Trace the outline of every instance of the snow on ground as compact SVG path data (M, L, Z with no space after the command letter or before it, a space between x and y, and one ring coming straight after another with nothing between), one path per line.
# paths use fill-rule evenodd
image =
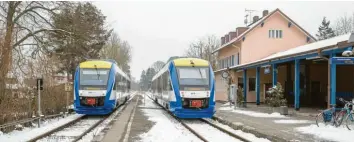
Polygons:
M228 131L229 131L246 139L253 142L271 142L267 139L263 138L259 138L257 137L253 134L244 132L240 130L236 130L228 126L212 120L208 119L205 119L227 130Z
M223 107L230 106L230 102L226 103L221 105ZM232 105L231 103L232 107L234 107L233 104Z
M64 118L56 118L46 121L42 123L40 128L31 128L25 127L22 131L18 131L16 130L9 133L0 135L0 141L9 141L14 142L21 141L28 141L28 140L46 132L52 130L69 122L82 116L84 115L75 114Z
M203 122L196 123L191 121L185 121L185 123L199 134L203 136L203 137L209 141L216 142L222 140L222 141L231 142L241 142L240 140L236 139L233 137L217 129L210 125Z
M147 96L149 94L141 94L142 98L143 97L141 101L142 101L142 105L141 103L138 107L143 108L161 108L157 105Z
M93 116L90 118L89 118L81 120L73 125L69 127L55 133L38 141L38 142L42 142L59 141L63 142L66 141L72 141L75 137L80 135L91 126L99 121L101 118Z
M354 131L351 131L349 130L345 127L336 127L328 125L320 124L320 127L314 124L308 126L295 128L295 130L296 130L302 133L315 135L317 137L325 139L332 141L348 142L352 142L354 139Z
M107 126L111 121L115 119L115 118L119 113L121 110L123 106L117 109L119 110L116 111L110 116L95 128L88 133L84 136L83 137L83 138L79 140L79 142L83 142L92 141L94 137L98 135L103 129L107 127Z
M313 121L305 120L274 120L275 123L289 124L293 124L308 123L315 123Z
M177 142L181 141L192 142L201 141L201 140L188 131L188 130L181 125L176 122L170 121L172 120L168 118L163 114L163 110L143 109L144 114L147 116L149 121L155 122L155 123L149 131L144 133L140 135L139 136L143 142L164 142L168 141L169 142Z
M142 109L142 112L143 110L145 116L147 116L149 121L151 121L155 123L150 130L140 135L139 136L143 142L181 142L179 141L188 142L197 142L202 141L197 137L195 136L180 124L176 121L173 121L173 118L169 118L164 114L164 110L150 109ZM146 104L153 104L153 101L149 99L146 99Z
M219 110L228 111L235 112L233 113L238 113L254 117L270 118L289 118L285 116L280 114L281 113L274 113L268 114L270 113L264 113L252 111L249 111L237 109L235 110L232 106L231 108L229 107L223 107L219 108Z
M109 123L114 120L121 111L124 106L121 106L118 110L114 112L105 120L90 132L84 136L83 137L79 142L83 142L92 141L94 137L98 135L104 128L106 128ZM128 101L127 103L134 98L134 97L137 93L138 92L133 92L131 97Z

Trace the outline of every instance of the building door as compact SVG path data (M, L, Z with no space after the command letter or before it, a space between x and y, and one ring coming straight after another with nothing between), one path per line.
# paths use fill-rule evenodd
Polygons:
M310 95L312 95L311 99L312 105L312 106L319 107L323 107L323 105L326 105L324 95L325 94L321 93L321 85L319 81L312 81L311 84L311 90L310 88L311 92Z

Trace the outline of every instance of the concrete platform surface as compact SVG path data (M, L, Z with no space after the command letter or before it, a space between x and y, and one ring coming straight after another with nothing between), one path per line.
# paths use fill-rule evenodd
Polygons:
M315 124L315 120L312 116L294 115L289 115L285 118L257 117L240 113L231 112L231 110L221 110L218 108L224 107L221 103L217 103L217 111L215 115L215 119L232 127L238 129L255 134L256 136L261 137L267 138L272 141L302 141L300 142L327 141L316 138L312 135L300 133L294 129L298 127L307 126L311 124ZM252 107L250 108L238 108L239 110L244 111L250 111L255 112L266 113L264 108L257 109L257 108ZM275 120L289 120L293 121L302 120L309 121L306 123L276 123Z

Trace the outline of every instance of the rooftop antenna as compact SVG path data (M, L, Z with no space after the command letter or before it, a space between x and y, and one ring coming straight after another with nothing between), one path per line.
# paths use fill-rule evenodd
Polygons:
M244 23L247 27L248 23L248 18L247 20L248 15L246 13Z
M255 21L252 21L252 13L257 11L255 10L249 9L245 9L245 12L249 14L245 14L247 15L245 16L246 20L248 15L249 15L250 21L250 23L253 23ZM245 19L245 23L247 27L248 23Z

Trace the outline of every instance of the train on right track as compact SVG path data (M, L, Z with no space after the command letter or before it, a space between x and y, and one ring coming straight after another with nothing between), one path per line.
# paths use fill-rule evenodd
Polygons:
M185 58L181 57L168 61L164 66L152 79L151 85L152 93L152 98L158 103L164 107L174 115L179 118L211 118L215 113L215 83L214 74L210 63L206 60L195 58Z

